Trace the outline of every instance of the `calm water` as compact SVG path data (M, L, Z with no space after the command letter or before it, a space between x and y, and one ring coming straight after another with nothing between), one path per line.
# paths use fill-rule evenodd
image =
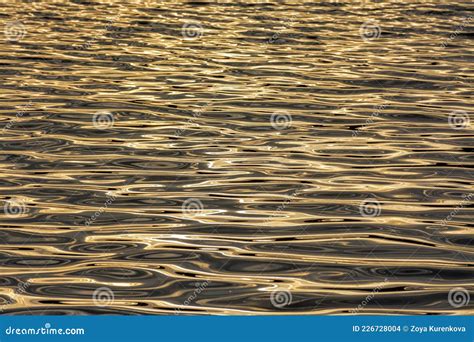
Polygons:
M473 232L473 96L474 6L469 2L448 5L438 2L359 4L338 3L276 4L180 4L145 2L138 4L60 3L16 3L11 1L1 6L0 75L0 161L2 209L0 215L0 311L10 314L473 314L474 265Z

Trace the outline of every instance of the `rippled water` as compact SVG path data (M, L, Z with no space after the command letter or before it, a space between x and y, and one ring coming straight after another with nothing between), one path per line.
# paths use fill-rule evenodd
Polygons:
M133 4L104 4L89 2L10 3L3 4L0 12L5 35L1 37L0 192L2 203L0 239L0 307L3 314L437 314L471 314L474 283L473 216L473 160L472 91L474 38L473 3L328 2L275 4L265 3L180 4L144 2Z

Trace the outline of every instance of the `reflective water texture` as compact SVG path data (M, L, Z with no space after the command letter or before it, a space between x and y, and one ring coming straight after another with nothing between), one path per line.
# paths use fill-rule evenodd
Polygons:
M1 5L1 25L13 21L21 22L19 37L1 37L0 194L2 202L0 240L0 306L2 314L196 314L200 315L323 314L474 314L474 289L473 208L473 66L474 36L472 3L387 2L375 4L367 2L211 4L57 2L21 3L11 1ZM381 28L364 36L360 26L367 22ZM463 122L450 122L452 112L464 115Z

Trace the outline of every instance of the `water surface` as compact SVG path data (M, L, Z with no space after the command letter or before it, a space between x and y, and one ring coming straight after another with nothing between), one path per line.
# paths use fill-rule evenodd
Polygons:
M77 2L20 3L9 1L0 8L1 24L8 28L0 41L0 180L0 197L4 209L0 214L0 305L3 314L350 314L474 314L474 308L465 295L474 289L473 210L473 169L472 90L474 38L472 2L354 3L349 2L227 3L216 4L156 2L118 3Z

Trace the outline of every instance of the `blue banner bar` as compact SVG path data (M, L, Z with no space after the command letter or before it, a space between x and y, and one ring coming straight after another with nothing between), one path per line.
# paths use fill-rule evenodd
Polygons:
M473 328L474 318L470 316L252 316L79 316L0 316L0 342L19 341L85 341L90 342L124 341L139 342L143 341L172 342L223 342L227 341L252 342L270 341L275 342L283 341L288 342L314 342L395 341L400 342L419 341L457 341L474 342Z

